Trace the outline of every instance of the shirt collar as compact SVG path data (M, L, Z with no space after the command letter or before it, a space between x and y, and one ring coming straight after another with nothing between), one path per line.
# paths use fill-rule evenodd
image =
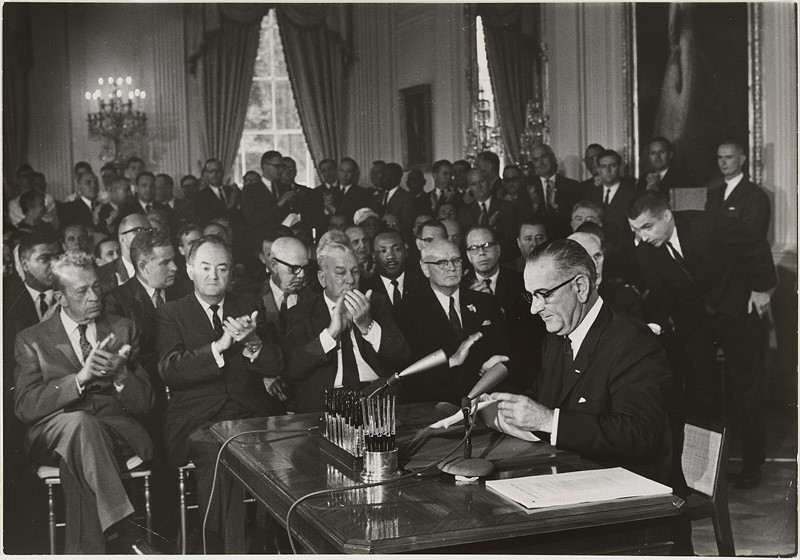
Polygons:
M134 276L135 276L135 269L132 263L125 259L124 257L120 257L120 259L128 274L129 279L130 278Z
M207 315L209 314L209 309L211 305L204 300L195 292L194 293L197 300L203 308ZM224 307L224 298L217 304L219 307L219 312L221 313Z
M393 289L391 282L394 280L393 279L382 275L378 275L384 284L388 292L391 287ZM403 288L404 278L405 272L402 272L395 280L398 285L398 289L402 292Z
M148 297L152 300L153 297L155 292L156 292L156 288L151 287L147 285L137 274L136 279L144 288L147 293Z
M491 280L491 284L493 288L493 292L496 288L497 284L497 280L499 276L499 266L498 269L493 275L489 276L484 276L476 270L476 277L482 280L487 279L487 278Z
M82 196L80 196L81 200L91 209L93 208L93 201L90 200Z
M78 329L79 324L67 315L66 311L62 308L60 312L60 317L63 325L68 335L71 335L74 331ZM87 324L87 328L94 326L95 322L93 321Z
M675 250L677 250L680 254L683 258L683 252L678 235L677 226L674 226L672 234L669 240L669 242Z
M432 287L432 290L438 301L445 311L445 314L448 314L450 306L449 299L451 296L454 300L455 307L460 316L460 289L458 289L450 296L445 295L436 289Z
M323 289L323 294L324 300L327 306L330 313L332 314L336 306L336 301L330 299L325 291Z
M492 198L490 195L485 201L481 202L476 200L476 202L480 208L481 205L484 204L488 213L491 207L491 202Z
M399 185L395 187L390 189L389 188L387 199L387 201L392 198L392 197L396 191L400 188Z
M41 292L33 288L26 283L24 283L26 288L30 294L32 298L38 307L39 299L39 295L42 293L46 294L46 300L49 306L53 296L53 290L51 289Z
M269 279L270 290L273 296L273 298L277 306L279 307L286 296L284 292L274 281L272 275ZM288 305L288 299L287 301L287 307Z
M668 167L663 170L658 172L659 176L660 179L662 180L669 170L669 167Z
M597 300L581 322L568 336L573 352L573 356L577 356L580 348L589 330L595 321L603 304L602 298L599 295Z
M731 189L736 187L743 178L743 173L739 173L739 174L730 179L726 180L725 181L727 186L731 188Z
M617 191L616 190L620 185L620 181L618 181L614 184L609 186L605 185L603 185L603 187L604 191L608 189L609 189L613 192Z

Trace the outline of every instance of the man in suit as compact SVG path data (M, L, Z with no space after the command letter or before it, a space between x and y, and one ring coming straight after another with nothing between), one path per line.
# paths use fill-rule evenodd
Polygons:
M583 457L602 465L621 466L660 482L671 484L671 445L666 410L667 390L670 374L665 354L660 344L644 325L618 313L599 297L596 290L594 262L585 250L573 240L557 240L533 250L524 273L525 288L531 296L530 312L541 315L548 332L544 342L542 368L529 396L494 392L489 398L499 400L498 417L501 422L525 431L541 432L555 447L577 451Z
M360 170L358 165L355 160L349 157L345 157L341 161L338 174L340 181L340 190L339 201L337 207L337 212L343 215L347 218L348 222L352 223L355 212L360 209L366 207L372 207L373 203L369 191L358 184L360 176Z
M606 267L606 274L608 278L622 279L625 283L636 284L641 282L640 275L633 252L633 235L628 224L626 213L628 207L636 195L635 180L621 176L622 158L618 153L612 150L605 150L598 155L598 171L601 185L592 187L583 196L588 200L603 208L603 228L608 248Z
M657 189L668 197L671 188L690 188L695 185L687 172L671 164L674 157L674 147L668 139L661 137L655 137L649 142L648 153L651 171L639 179L637 186L637 192L646 189Z
M333 241L318 251L317 258L320 268L318 277L324 291L311 299L290 309L287 314L287 328L283 343L288 362L287 374L296 384L297 412L323 411L324 391L338 387L359 391L363 384L391 375L409 363L410 351L408 345L393 318L389 301L381 294L369 291L365 294L358 290L359 266L351 248Z
M425 214L433 216L437 215L441 205L446 202L453 202L456 198L456 194L451 186L452 174L452 163L448 160L438 160L433 164L432 171L434 187L430 192L423 192L419 197L416 209L416 214Z
M78 224L91 228L95 228L95 208L100 205L97 200L99 189L99 184L98 179L93 173L89 172L80 175L77 181L77 192L78 196L72 201L62 204L59 210L59 223L61 228L74 224Z
M373 252L375 260L377 274L368 279L362 280L361 285L362 290L385 295L391 303L395 319L398 315L398 310L407 296L414 291L414 282L406 272L407 251L405 243L399 232L389 230L378 233L373 240Z
M400 186L403 175L402 167L396 163L388 163L385 167L385 188L378 193L372 205L381 217L386 214L391 214L398 218L400 225L400 231L406 241L410 241L413 237L412 229L415 216L414 202L411 194Z
M525 184L525 179L520 168L515 165L507 165L503 171L503 188L500 194L500 197L510 202L514 205L516 223L532 219L538 211L541 204L537 194L535 202L532 198Z
M535 174L532 181L532 189L535 195L530 198L540 201L537 215L544 222L551 239L557 239L564 238L571 233L569 225L572 209L574 205L582 196L577 182L558 173L558 163L552 148L545 144L538 144L533 148L532 157Z
M135 196L123 205L120 214L123 218L131 214L142 214L147 215L153 210L161 210L169 214L169 209L161 203L155 200L155 187L156 179L154 174L149 171L143 171L136 177L135 186Z
M597 224L602 228L603 222L603 208L599 205L589 200L581 200L574 205L572 210L570 226L573 233L585 222L591 222Z
M500 161L498 155L490 151L484 151L477 155L475 167L483 172L487 176L490 187L490 192L493 196L498 194L498 192L502 187L502 181L500 178Z
M194 285L194 292L158 308L156 336L159 358L158 370L171 393L165 417L164 433L170 461L176 467L192 461L196 467L198 493L201 513L209 508L215 461L220 445L208 429L218 421L271 415L262 378L280 375L283 367L281 349L270 341L269 336L256 331L256 320L261 308L261 299L251 294L240 295L227 291L233 265L230 250L219 238L209 236L198 239L192 246L187 261L187 272ZM229 487L225 481L218 485L208 515L209 540L215 550L221 543L220 533L223 509L235 520L242 515L241 490Z
M518 225L515 220L513 204L492 194L491 189L491 177L478 169L473 169L467 175L469 187L474 200L468 204L461 207L460 220L463 232L476 225L487 225L493 228L497 234L504 259L511 260L518 255L517 247L514 241Z
M146 374L137 363L138 333L134 324L126 319L102 314L101 295L92 257L79 253L65 253L52 266L55 299L62 310L43 322L21 332L16 340L15 413L26 426L26 451L36 464L59 465L61 480L65 490L67 510L65 552L69 554L106 553L106 538L116 534L119 550L130 550L143 535L132 519L133 509L120 478L120 460L137 455L144 460L152 458L152 444L145 430L133 416L148 412L153 402L153 392Z
M458 247L446 240L437 240L422 248L421 270L428 282L410 295L404 303L399 323L411 347L414 360L441 349L450 357L462 355L461 363L435 369L404 381L404 389L412 402L445 401L459 405L478 380L481 367L492 355L509 356L508 338L501 309L492 296L460 287L462 260ZM464 361L463 344L471 348Z
M582 195L593 188L599 186L601 183L598 172L597 161L599 154L606 150L604 147L596 143L592 143L586 147L583 161L586 168L589 173L589 177L579 183L579 191Z
M155 176L155 201L168 209L172 218L172 222L170 226L171 231L175 232L185 223L192 222L196 219L193 202L186 198L176 198L174 195L174 180L169 174L161 173Z
M744 176L743 168L747 158L743 145L735 141L724 141L718 148L718 164L724 181L717 180L709 187L705 210L738 219L760 234L766 237L769 228L770 214L770 204L769 199L762 189Z
M65 228L64 227L62 245L65 252L71 251L76 252L89 253L91 244L89 232L85 226L78 224L74 224Z
M516 242L520 252L520 256L513 260L502 264L504 266L521 273L524 271L528 256L535 247L547 243L549 239L546 229L543 223L535 219L524 221L520 224L517 233Z
M210 158L203 165L202 175L207 185L200 190L194 200L197 220L203 226L211 220L218 217L228 218L237 216L241 201L241 193L235 186L222 184L223 176L222 162L216 158Z
M297 196L297 193L281 183L281 174L285 167L281 153L273 150L263 153L261 160L262 180L260 184L246 184L242 192L242 204L241 208L247 231L247 250L253 252L257 250L258 244L264 233L277 227L286 216L292 199Z
M139 233L154 231L146 216L139 214L130 214L120 221L118 237L120 245L120 258L99 268L97 272L103 293L108 293L115 287L124 283L135 275L135 268L131 260L130 251L131 243Z
M734 421L740 428L742 451L742 471L736 482L738 488L752 488L760 483L760 467L765 458L764 433L765 379L763 321L777 278L769 244L764 237L739 221L725 216L695 211L672 212L666 199L660 192L648 190L637 197L628 210L629 222L639 242L636 252L649 292L650 320L665 329L670 323L674 325L673 353L677 368L683 375L685 410L692 414L716 419L721 416L720 387L715 377L717 344L726 352L725 378L729 388L727 395L736 411Z
M473 197L468 187L467 174L473 168L467 160L456 160L452 166L452 186L457 198L456 199L457 202L467 204L473 200Z
M130 197L130 183L128 179L124 177L116 177L112 181L109 187L109 200L97 210L97 230L113 237L117 237L119 224L123 217L121 212Z

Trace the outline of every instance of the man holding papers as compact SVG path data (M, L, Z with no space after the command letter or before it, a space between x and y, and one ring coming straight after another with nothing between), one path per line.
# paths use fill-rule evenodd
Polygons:
M548 332L543 345L542 369L528 396L494 392L489 398L498 400L498 423L530 432L545 432L554 446L574 450L585 458L606 466L621 466L657 481L670 483L671 446L666 415L666 396L670 374L662 347L645 325L611 308L597 293L595 264L588 253L574 240L558 240L550 244L536 248L528 258L524 273L525 288L531 304L531 313L541 315Z

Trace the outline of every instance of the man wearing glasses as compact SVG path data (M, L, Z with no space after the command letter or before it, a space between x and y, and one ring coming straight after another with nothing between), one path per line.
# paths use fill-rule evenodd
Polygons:
M131 214L122 219L119 228L118 239L120 246L120 258L99 268L97 272L102 292L106 294L116 287L123 284L135 276L135 268L131 261L130 250L131 244L136 235L142 232L151 232L155 230L145 215L141 214Z
M460 287L463 263L459 248L448 240L435 240L422 248L421 268L426 282L407 297L400 311L398 321L411 346L414 359L418 359L438 349L442 349L452 357L462 344L476 334L480 333L463 364L452 368L442 367L408 379L404 384L410 399L416 402L433 402L444 401L459 404L478 380L481 367L493 354L509 356L509 347L507 334L501 309L492 296Z
M245 185L242 191L242 213L244 217L248 239L248 246L252 251L256 251L264 233L277 227L289 212L290 202L295 195L295 191L281 182L281 174L286 169L281 152L270 150L263 154L261 160L261 183L250 183Z
M205 162L202 172L202 177L205 187L200 190L195 198L196 216L202 226L214 218L223 217L228 217L239 208L241 200L241 192L235 187L231 185L223 185L224 172L222 162L216 158L210 158Z
M621 466L662 483L670 484L671 446L666 414L666 400L670 374L663 348L646 326L614 310L597 294L595 263L584 248L573 240L558 240L534 250L529 257L524 274L526 294L531 303L530 311L541 316L548 332L544 341L542 368L528 396L508 393L494 393L487 398L499 400L498 413L500 421L519 429L538 433L556 447L574 450L587 459L605 466Z

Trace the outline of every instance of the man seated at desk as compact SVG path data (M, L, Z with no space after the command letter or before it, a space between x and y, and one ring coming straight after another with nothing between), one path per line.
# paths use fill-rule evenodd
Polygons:
M671 446L666 415L667 387L670 375L664 350L646 326L613 309L597 293L595 264L584 248L572 240L557 240L548 245L537 247L528 258L524 274L525 287L531 299L531 312L541 315L548 332L544 341L542 368L529 396L495 392L489 397L501 401L498 406L499 419L513 427L530 432L547 432L552 445L576 451L584 458L608 466L621 466L662 483L670 483Z

